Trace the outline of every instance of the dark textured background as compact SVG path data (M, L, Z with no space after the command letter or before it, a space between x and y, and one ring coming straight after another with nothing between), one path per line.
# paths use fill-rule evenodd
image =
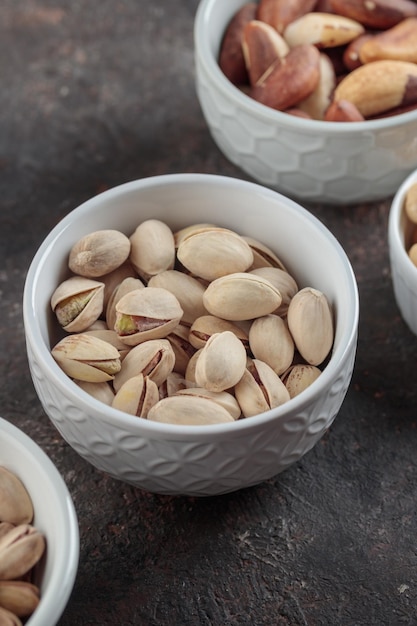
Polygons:
M415 511L417 488L417 339L407 330L395 306L389 270L386 233L389 201L346 208L308 206L336 234L352 261L360 289L361 309L358 355L351 387L333 427L315 448L287 472L259 486L223 497L203 499L158 496L124 485L95 470L68 447L43 413L29 377L24 341L21 299L26 271L36 249L56 222L81 202L104 189L139 177L172 172L206 172L245 177L220 154L207 131L195 94L192 32L197 0L71 0L2 0L0 7L0 381L1 415L30 435L51 456L70 489L79 518L81 545L79 570L73 592L59 626L120 624L144 626L327 625L417 625L417 522Z

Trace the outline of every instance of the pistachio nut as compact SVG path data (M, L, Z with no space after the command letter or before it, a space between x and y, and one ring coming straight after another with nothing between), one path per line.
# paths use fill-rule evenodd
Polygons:
M116 304L116 320L114 328L124 343L133 346L151 339L164 338L178 325L183 315L183 311L176 297L166 289L155 287L146 287L142 289L138 289L125 294Z
M207 312L203 304L203 296L205 288L201 281L178 270L175 269L162 272L150 278L148 283L148 287L157 287L166 289L175 295L183 311L182 323L191 325L197 317L207 314Z
M20 580L8 580L6 581L0 581L0 607L4 608L19 617L26 617L32 614L38 606L40 599L40 594L38 586L29 582ZM0 625L2 623L0 617Z
M235 420L239 419L241 412L240 406L234 396L230 393L225 391L217 392L211 391L202 387L186 387L177 391L176 395L195 396L212 400L226 409Z
M195 276L211 281L230 273L243 272L253 264L253 255L250 247L240 235L229 229L218 227L206 227L199 230L194 230L187 236L183 238L178 247L177 256L182 265Z
M212 315L203 315L194 321L189 330L189 340L192 346L197 349L204 347L208 340L213 334L226 331L227 330L233 332L242 342L246 350L249 348L248 335L243 329L232 322Z
M253 254L253 263L250 269L252 270L261 267L276 267L286 271L286 267L282 261L275 253L275 252L263 243L252 237L244 235L241 237L247 242L251 249Z
M246 351L241 341L237 338L235 334L229 331L225 331L211 336L202 350L196 362L195 377L197 384L211 391L219 392L231 388L238 383L244 372L246 367Z
M108 382L93 382L81 381L77 380L79 381L75 381L78 386L91 396L109 406L111 406L114 397L114 393L111 386Z
M141 373L131 378L124 382L114 397L112 404L113 408L117 409L136 416L146 418L150 408L159 401L159 394L158 387L155 383L149 376L145 376Z
M124 295L132 291L145 288L144 284L138 277L126 277L114 288L108 300L105 312L106 314L106 322L109 329L114 329L117 317L116 310L116 304Z
M12 612L0 606L0 622L1 626L22 626L22 622L17 615L16 615Z
M279 316L271 314L255 319L252 324L249 333L249 343L251 351L255 358L265 362L279 375L286 371L293 361L294 353L294 342L290 333L286 322Z
M174 238L175 248L177 249L183 239L184 239L195 231L201 230L205 228L216 228L217 226L211 223L196 223L182 228L174 232Z
M117 373L121 368L121 362L119 353L117 349L109 343L97 337L86 334L75 334L64 338L59 342L55 346L52 350L52 356L64 372L73 379L89 382L104 382L112 380Z
M175 355L174 371L183 375L184 375L190 359L196 350L189 341L189 327L183 324L179 324L167 337L167 339L171 345Z
M271 313L279 307L282 301L282 297L279 291L266 279L247 272L239 272L230 274L219 278L210 283L205 292L203 301L207 310L213 315L231 321L248 320Z
M170 342L166 339L157 339L153 340L149 340L132 348L123 361L120 372L115 377L113 384L116 394L124 383L131 378L140 374L150 377L156 384L159 387L167 377L169 373L173 371L175 360L175 355Z
M148 420L166 423L182 425L208 425L231 422L235 421L229 412L217 403L210 399L197 396L174 395L161 400L152 407L148 414Z
M40 559L44 552L46 544L43 534L30 524L21 524L16 526L0 539L0 580L11 580L20 578L30 570Z
M321 374L321 370L317 366L301 363L292 365L283 375L282 379L289 393L291 398L293 398L310 386Z
M100 230L86 235L73 245L70 251L68 263L70 270L76 274L90 278L95 278L109 273L123 264L128 258L130 251L130 242L128 237L119 231L110 229Z
M54 312L61 327L68 332L80 332L86 329L99 318L103 310L104 294L104 284L98 281L78 276L73 276L60 284L51 296L51 307Z
M257 359L250 360L241 379L234 389L236 398L245 417L250 417L282 405L290 399L290 395L284 384L279 377L269 365Z
M333 317L331 308L325 295L320 290L309 287L300 290L291 300L287 313L288 326L295 343L296 347L306 362L312 365L320 365L328 355L332 347L334 338Z
M130 261L140 276L146 280L152 276L166 270L174 268L175 258L175 246L173 233L166 223L156 219L148 219L141 223L130 237L131 246Z
M5 522L15 525L31 522L34 514L33 505L31 498L23 483L15 473L0 465L0 522Z
M271 267L261 267L250 271L250 273L264 278L267 280L280 292L282 299L281 303L277 309L273 313L283 316L287 314L288 306L292 298L298 290L298 286L294 278L286 271L276 267Z

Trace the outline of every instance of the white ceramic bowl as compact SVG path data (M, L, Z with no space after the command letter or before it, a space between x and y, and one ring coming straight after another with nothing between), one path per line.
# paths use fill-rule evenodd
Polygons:
M417 110L392 117L358 123L332 123L298 118L269 108L255 101L235 87L223 74L218 65L217 60L222 37L229 20L247 0L202 0L196 14L194 36L197 94L213 139L228 159L256 180L289 196L300 200L338 204L347 204L382 199L394 194L400 183L417 165Z
M0 418L0 464L16 474L24 484L31 497L34 507L34 516L33 525L45 535L47 544L46 558L40 581L35 581L40 587L41 598L38 607L29 619L25 622L27 626L54 626L58 621L69 599L77 573L79 553L79 534L77 517L70 494L63 479L53 463L38 445L26 434L5 419Z
M168 494L211 495L235 490L258 483L282 471L310 450L330 425L338 412L350 383L356 350L358 315L358 299L356 282L348 259L336 239L314 216L292 201L259 185L231 178L199 174L176 174L145 179L125 184L98 195L74 210L56 226L40 247L29 269L24 292L24 320L29 362L35 387L45 410L64 438L79 454L98 468L115 477L150 491ZM64 276L68 252L73 243L85 234L98 229L115 228L130 234L140 222L151 217L166 221L174 230L193 223L210 221L256 238L275 250L301 285L312 284L327 295L335 309L337 319L334 349L329 363L319 378L310 388L283 406L255 417L228 424L205 426L183 426L163 424L135 418L104 405L82 391L61 371L50 355L53 325L49 302L52 291Z
M388 229L388 239L392 281L396 302L403 318L412 332L417 335L417 268L410 260L407 253L411 232L411 226L405 215L404 208L405 195L411 184L417 182L417 169L403 181L393 199L390 211Z

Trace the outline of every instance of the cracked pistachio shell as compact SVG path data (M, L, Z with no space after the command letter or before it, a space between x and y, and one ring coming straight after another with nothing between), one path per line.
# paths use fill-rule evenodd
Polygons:
M207 314L207 312L203 304L203 295L206 287L197 279L183 272L174 269L162 272L150 278L148 283L148 287L156 287L163 288L174 294L183 310L182 322L186 324L191 325L197 317Z
M296 347L303 358L309 365L320 365L328 355L332 347L334 338L333 317L329 303L325 295L320 291L309 286L300 290L292 299L289 306L287 316L288 326L295 343Z
M234 333L242 342L247 350L249 345L248 338L248 334L241 328L232 322L212 315L205 315L196 319L191 326L189 333L189 340L192 346L193 346L197 349L204 347L210 337L214 334L228 330Z
M98 319L103 310L104 294L104 283L79 276L73 276L60 284L53 293L51 297L51 307L55 314L59 323L64 330L68 332L81 332L85 330Z
M0 606L0 624L3 626L22 626L22 622L18 616L14 613Z
M250 320L271 313L279 307L282 301L281 293L267 280L247 272L239 272L218 278L209 284L204 294L204 303L210 314L231 321Z
M20 578L30 570L40 559L45 549L45 539L42 533L29 524L21 524L16 526L0 539L0 580L11 580Z
M226 409L236 421L241 415L241 410L239 405L234 396L230 393L225 391L217 392L211 391L202 387L189 387L178 391L176 395L192 396L196 396L212 400Z
M151 339L165 338L178 325L183 315L183 311L176 297L166 289L155 287L146 287L142 289L138 289L125 294L116 304L116 320L114 328L123 342L129 345L133 346Z
M294 342L285 321L281 317L271 314L255 319L252 324L249 333L249 343L251 351L255 358L266 363L279 375L286 371L293 361L294 353Z
M279 257L267 246L261 242L249 236L243 236L243 239L247 242L251 249L254 257L252 265L250 269L252 270L261 267L275 267L286 271L286 267Z
M111 272L122 265L128 258L130 251L130 242L128 237L117 230L108 229L93 232L85 236L75 243L70 251L68 264L71 271L78 275L90 278L96 278L102 276Z
M174 395L180 390L189 388L197 384L186 380L182 374L173 371L168 375L166 379L159 387L159 391L160 399L170 396Z
M248 365L241 379L234 389L235 396L245 417L251 417L258 414L279 406L287 402L290 398L289 392L280 378L268 364L254 358Z
M137 277L126 277L114 288L108 300L106 311L106 321L109 329L114 329L117 317L116 308L117 302L126 294L138 289L144 289L145 287L144 283Z
M131 348L122 342L116 331L104 328L102 329L90 329L85 331L84 334L96 337L105 341L112 345L117 349L122 360L124 358Z
M26 617L32 614L38 606L40 599L40 594L39 589L36 585L26 581L7 580L9 581L0 581L0 607L12 612L15 615L19 617ZM0 616L0 624L4 624L3 623Z
M129 261L125 261L122 265L111 272L98 278L104 285L104 299L103 310L106 312L109 300L117 286L121 284L126 278L132 278L137 279L137 273Z
M104 382L112 380L121 367L121 362L118 350L108 342L91 335L85 334L77 334L66 337L56 344L52 351L52 355L58 364L65 373L72 378L88 382Z
M251 271L250 273L264 278L270 282L280 293L282 297L282 301L279 307L273 312L278 315L285 316L287 312L289 304L292 298L298 292L298 286L295 280L287 271L274 267L261 267Z
M140 374L148 376L155 382L157 386L161 385L167 377L173 370L175 362L175 355L170 342L166 339L156 339L147 341L132 348L123 361L121 367L120 371L115 377L113 384L115 391L118 392L122 385L129 379Z
M289 393L291 398L296 396L310 386L321 374L321 370L317 366L306 364L295 364L289 368L282 377L284 383Z
M193 233L195 231L199 231L205 228L216 228L217 226L211 223L196 223L185 227L174 232L174 238L175 248L177 249L182 240Z
M32 500L23 483L14 472L9 471L6 467L0 466L0 521L16 525L31 522L34 514Z
M161 400L151 408L148 414L148 420L179 425L208 425L231 422L235 422L233 418L227 410L211 399L194 396L175 395L165 398Z
M211 336L202 350L196 363L195 373L195 377L197 384L211 391L219 392L231 388L238 383L244 372L246 367L246 351L241 341L237 338L235 334L229 331L225 331Z
M177 256L182 265L194 275L210 281L230 273L243 272L253 264L253 256L251 248L240 235L229 229L217 227L207 228L194 231L183 239L178 247Z
M113 398L112 407L121 411L140 417L146 418L151 407L159 401L159 394L158 387L154 381L148 376L142 374L138 374L124 382Z
M191 356L192 357L196 350L189 341L189 327L183 324L179 324L167 337L167 338L171 345L175 355L175 360L174 371L183 375L184 375Z
M109 406L111 406L114 397L114 393L111 386L106 382L97 382L75 381L78 386L91 396Z
M152 276L166 270L173 268L175 263L175 246L173 233L166 223L156 219L150 219L142 222L136 229L130 238L131 246L130 261L140 276L146 280Z
M199 349L198 349L190 359L187 365L186 370L184 376L187 382L196 384L195 371L197 362L203 348Z

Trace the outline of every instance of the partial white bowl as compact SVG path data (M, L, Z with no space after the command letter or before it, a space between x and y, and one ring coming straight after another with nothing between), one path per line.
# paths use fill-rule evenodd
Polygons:
M356 281L348 258L336 239L322 223L296 203L277 193L256 184L232 178L200 174L173 174L130 182L105 192L89 200L73 211L56 226L41 245L31 264L25 284L23 308L28 357L34 384L45 411L64 438L85 460L114 477L150 491L167 494L211 495L228 492L259 483L284 470L310 450L331 425L339 410L349 386L355 360L359 304ZM85 393L65 375L52 358L50 350L56 339L50 304L50 294L67 273L68 252L76 240L93 230L112 228L131 234L139 223L148 218L162 219L174 230L195 223L208 221L256 238L277 252L300 286L312 285L326 294L335 310L336 320L335 342L330 361L316 382L299 396L280 407L257 416L225 424L205 426L183 426L158 423L136 418L104 405Z
M66 484L55 466L47 455L29 436L6 420L0 417L0 464L17 475L25 486L32 500L34 508L34 516L33 525L45 535L47 544L45 564L39 582L41 599L37 608L30 618L25 622L27 626L54 626L62 615L73 588L77 572L79 555L79 535L78 522L73 503Z
M391 271L391 275L396 302L403 318L410 330L417 335L417 268L408 257L407 251L411 234L411 226L404 213L404 202L406 194L410 186L417 181L417 169L403 181L393 199L390 210L388 229L388 239Z
M328 203L338 205L374 201L393 195L404 177L417 167L417 110L392 117L357 123L335 123L302 119L274 110L255 101L233 85L220 70L217 60L223 34L231 18L247 0L201 0L196 14L194 34L196 77L196 89L203 113L214 141L227 158L255 180L299 200Z

